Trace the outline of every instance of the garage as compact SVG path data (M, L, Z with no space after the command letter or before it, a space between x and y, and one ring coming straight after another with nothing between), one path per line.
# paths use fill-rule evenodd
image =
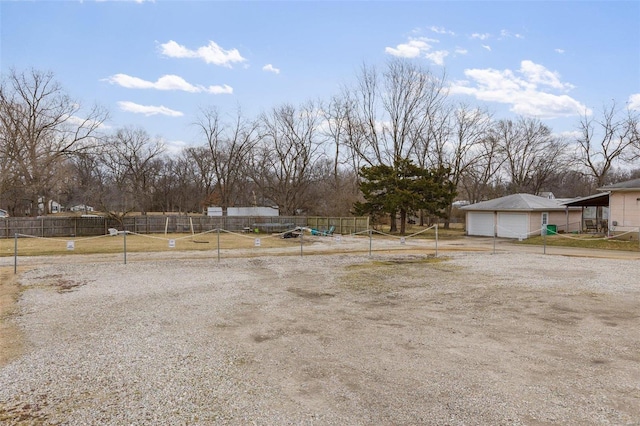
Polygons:
M467 215L467 231L468 235L485 236L494 236L494 212L469 212Z
M496 227L496 237L516 239L523 239L536 235L540 235L542 224L553 224L559 232L573 232L579 229L581 222L581 207L567 207L555 198L543 197L530 194L514 194L469 205L460 208L466 213L466 234L470 236L494 236L494 219Z
M528 228L529 220L529 214L525 213L498 212L497 225L497 236L505 238L527 238L529 232Z

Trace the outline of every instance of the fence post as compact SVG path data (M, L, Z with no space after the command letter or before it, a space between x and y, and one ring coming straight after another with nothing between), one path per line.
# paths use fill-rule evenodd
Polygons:
M438 225L436 222L435 229L435 256L437 259L438 255Z
M546 228L543 229L543 254L546 254L546 238L548 230L547 225L542 225Z
M18 233L15 233L14 238L14 275L17 274L17 263L18 243Z
M127 262L127 254L126 237L126 233L127 235L126 227L123 231L123 239L124 257L124 263L126 266Z
M372 253L372 230L370 229L368 230L369 234L369 257L371 257Z
M300 254L302 258L303 256L303 242L304 232L304 228L301 229L300 240Z
M217 230L217 251L218 263L220 260L220 227L218 227Z
M496 252L496 247L497 229L497 225L494 221L493 244L493 254L497 253Z

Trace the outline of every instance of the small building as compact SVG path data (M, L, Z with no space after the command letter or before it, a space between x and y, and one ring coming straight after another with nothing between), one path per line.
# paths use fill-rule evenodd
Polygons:
M49 214L47 213L56 214L64 211L64 206L57 202L53 200L48 200L46 204L47 208L45 209L44 197L38 197L38 210L39 214Z
M279 209L277 206L273 207L226 207L226 216L233 217L275 217L279 216ZM222 207L216 206L209 206L207 209L207 216L223 216L225 215Z
M514 194L462 207L465 212L466 234L472 236L495 236L499 237L525 239L531 236L540 235L549 228L559 232L578 232L581 228L581 208L563 206L560 200L528 194Z
M78 205L76 205L71 207L69 210L73 212L85 212L85 213L94 211L94 207L82 204Z
M279 216L279 211L278 207L271 207L266 206L262 207L227 207L227 216L248 216L271 217L275 217Z
M207 216L212 217L219 217L223 216L223 211L222 207L218 206L210 206L208 207L207 208Z

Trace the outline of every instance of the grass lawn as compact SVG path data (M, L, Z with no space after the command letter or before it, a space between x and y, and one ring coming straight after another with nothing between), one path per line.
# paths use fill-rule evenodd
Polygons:
M464 224L450 224L449 228L445 229L443 225L438 225L438 239L449 240L462 238L465 235ZM412 236L412 238L416 238L435 239L436 229L425 226L414 225L408 224L406 227L404 236ZM402 235L398 232L394 233L389 233L390 225L380 225L374 228L374 238L377 233L376 231L383 233L392 235L395 237L399 237Z
M122 253L124 249L124 240L123 235L111 236L105 236L71 238L73 237L41 238L22 237L18 238L18 256L40 256L86 254L99 254ZM191 235L187 233L175 234L127 234L126 243L127 252L195 251L216 251L218 246L218 236L216 232ZM256 246L256 238L260 238L260 247L267 248L276 248L296 246L300 245L300 239L282 239L279 234L230 233L222 231L219 236L220 249L250 249ZM405 236L418 239L435 239L435 228L428 229L417 225L409 225L406 229ZM438 240L451 240L463 237L464 231L461 227L453 225L450 229L445 229L441 225L438 229ZM13 256L15 247L15 239L0 239L0 257ZM373 232L373 239L384 239L389 237L389 225L378 227L377 232ZM331 238L329 237L312 237L306 232L305 237L307 243L319 238ZM169 248L169 240L174 240L175 246ZM69 242L73 242L73 250L67 249ZM401 237L399 233L392 233L393 238ZM366 234L360 234L360 237L366 238Z
M550 235L546 236L546 245L551 246L558 246L584 248L611 250L636 251L640 251L640 245L636 236L631 240L627 240L611 238L605 238L601 235L579 234L560 234L556 235ZM544 236L534 236L520 242L518 244L541 245L545 244Z
M67 255L80 254L120 253L124 252L124 238L122 234L115 236L108 236L73 238L36 238L24 237L18 238L18 256ZM130 234L126 236L126 247L128 252L192 251L215 251L218 246L218 233L213 233L192 235L188 234ZM299 240L283 239L278 235L262 234L240 234L220 233L219 240L221 249L238 249L255 247L255 239L260 237L260 246L268 248L288 247L293 244L299 244ZM15 239L0 239L0 256L14 256ZM73 251L67 248L68 242L73 242ZM171 240L175 242L174 248L169 246Z

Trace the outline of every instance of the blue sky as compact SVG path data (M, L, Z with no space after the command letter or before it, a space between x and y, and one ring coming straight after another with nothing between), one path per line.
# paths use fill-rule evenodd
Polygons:
M66 91L83 105L98 104L108 109L112 118L105 124L113 129L127 125L139 126L175 147L200 143L193 123L200 108L216 106L221 113L234 115L238 107L250 118L282 103L300 104L309 100L328 100L344 86L353 83L362 64L381 66L392 57L410 57L437 73L446 72L452 99L486 107L499 118L512 118L519 114L541 118L558 133L574 131L582 114L588 110L596 114L612 101L640 109L640 2L592 1L519 2L415 1L280 1L276 2L166 1L0 1L1 71L35 69L53 72Z

